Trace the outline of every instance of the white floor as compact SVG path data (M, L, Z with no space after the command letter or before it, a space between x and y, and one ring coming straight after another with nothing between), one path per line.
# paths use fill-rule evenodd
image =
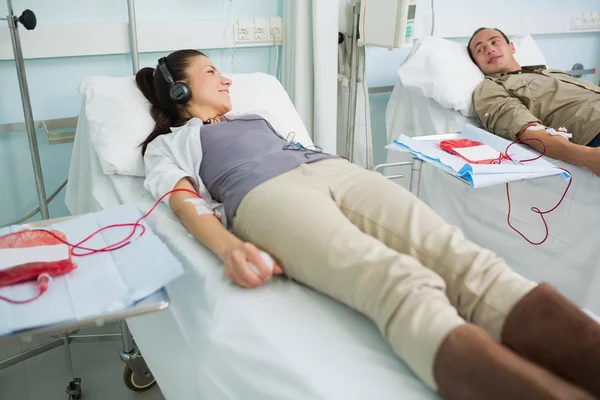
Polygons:
M82 400L163 400L164 398L157 385L146 392L132 392L125 387L122 376L124 365L119 356L119 352L122 346L122 342L89 343L77 343L71 345L71 351L75 376L82 378ZM65 354L64 347L60 346L48 352L0 371L0 400L67 400L68 396L65 391L66 387L70 380L66 368ZM29 349L43 343L43 340L26 343L16 340L0 341L0 361L15 355L21 351ZM120 333L119 325L115 324L100 328L82 330L80 334L113 333Z

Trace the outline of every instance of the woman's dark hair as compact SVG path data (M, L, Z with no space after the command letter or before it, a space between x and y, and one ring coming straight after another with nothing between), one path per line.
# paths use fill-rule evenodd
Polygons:
M147 67L139 70L136 75L136 82L138 87L152 105L150 113L155 122L155 126L153 130L141 145L142 149L142 155L144 155L147 147L156 137L171 132L170 127L175 126L180 126L186 123L190 118L184 114L185 106L177 105L170 97L169 92L170 86L161 73L154 68ZM206 56L201 51L188 49L176 51L168 55L165 63L175 82L188 80L187 70L194 57L201 56Z
M500 30L501 29L493 28L481 27L474 32L469 40L467 47L468 52L470 57L472 61L476 64L476 62L472 53L471 50L470 46L473 39L478 33L484 30L489 29L498 31L503 37L507 44L511 43L510 42L510 41L505 33Z

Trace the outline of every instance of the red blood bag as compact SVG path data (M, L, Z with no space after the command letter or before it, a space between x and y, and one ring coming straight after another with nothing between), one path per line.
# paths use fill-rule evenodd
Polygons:
M60 275L71 271L76 268L76 264L72 262L70 252L65 259L53 261L39 262L34 261L10 267L6 269L0 270L0 287L37 279L39 275L46 273L52 276ZM28 229L0 236L0 249L32 248L39 246L49 246L63 244L60 240L45 231L39 230L26 230ZM52 233L66 242L66 237L61 231L53 230Z
M498 157L488 159L484 160L471 160L467 158L454 149L461 148L481 146L484 146L484 144L480 142L474 141L467 139L456 139L454 140L443 140L438 144L441 149L449 153L457 156L462 158L468 162L472 164L499 164L503 160L509 160L509 158L503 154L499 153Z
M466 139L456 139L454 140L444 140L439 143L440 148L445 151L451 154L456 155L460 154L453 150L455 148L459 148L479 146L483 144L479 142Z

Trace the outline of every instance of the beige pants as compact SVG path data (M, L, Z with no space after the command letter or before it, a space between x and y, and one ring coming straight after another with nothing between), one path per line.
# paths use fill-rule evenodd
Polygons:
M236 235L270 253L290 277L332 297L363 313L372 319L397 353L425 383L435 390L437 386L433 376L433 365L438 348L448 333L467 321L477 324L498 339L507 314L516 302L537 285L515 273L495 254L465 239L458 229L447 224L426 205L408 191L373 172L367 171L344 160L335 159L306 164L258 186L245 197L237 211L233 226Z

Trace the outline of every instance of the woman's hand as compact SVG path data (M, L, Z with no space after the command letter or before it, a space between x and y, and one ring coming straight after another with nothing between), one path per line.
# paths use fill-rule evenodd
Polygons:
M273 275L277 275L283 273L280 267L273 261L273 267L272 271L262 257L258 248L250 243L246 242L235 246L226 250L222 259L225 265L225 275L238 285L247 288L254 288L259 286L270 280ZM249 265L250 261L259 270L260 275L256 274Z

